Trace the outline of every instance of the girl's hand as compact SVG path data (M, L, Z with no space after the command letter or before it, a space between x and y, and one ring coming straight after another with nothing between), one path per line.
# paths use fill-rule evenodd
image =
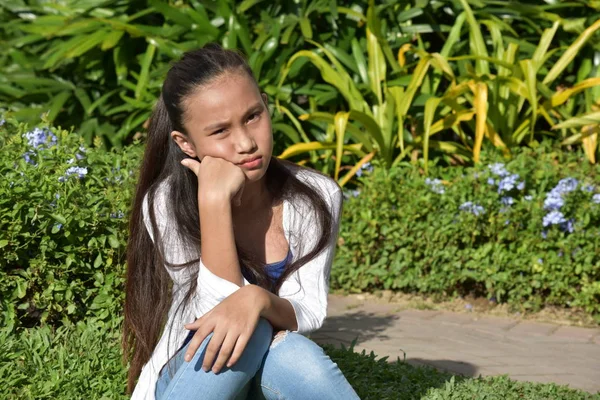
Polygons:
M225 364L230 368L239 360L258 323L263 304L262 293L263 289L254 285L248 285L239 289L216 306L210 311L194 322L184 325L186 329L197 330L190 342L189 346L184 357L185 361L190 361L206 337L212 332L213 334L206 349L202 367L205 372L212 368L213 373L217 374Z
M243 171L236 165L224 159L209 156L205 156L201 163L191 158L186 158L180 163L195 173L198 178L198 183L199 191L198 195L200 204L213 201L221 202L225 199L232 202L236 207L240 205L246 177Z

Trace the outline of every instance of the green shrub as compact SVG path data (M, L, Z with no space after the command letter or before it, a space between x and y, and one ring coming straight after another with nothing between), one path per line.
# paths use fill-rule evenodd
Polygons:
M334 264L331 281L332 287L352 291L384 289L455 296L469 293L532 309L551 304L578 307L598 316L600 309L600 188L592 185L600 181L600 168L584 162L581 154L558 152L545 145L533 150L524 147L505 167L489 163L477 167L433 169L432 176L439 176L441 180L427 180L414 166L403 166L389 170L377 169L370 175L362 175L360 194L356 190L345 204L340 235L340 244ZM564 180L554 193L562 189L564 193L560 200L549 194L561 180L571 177L577 180ZM557 206L556 201L564 201L564 205L552 215L543 207ZM560 223L543 226L545 221Z
M7 121L0 129L0 143L3 153L0 163L0 232L0 288L2 325L10 328L21 325L30 326L39 322L56 323L61 320L79 320L86 316L106 321L121 312L120 308L123 295L123 259L126 240L127 216L141 153L138 145L115 152L83 147L79 136L58 129L36 128L28 132L24 125L17 126Z
M125 393L126 371L120 360L119 334L114 323L110 329L92 323L86 324L81 323L76 326L63 326L52 332L48 327L27 329L17 334L0 331L0 341L3 345L3 350L0 354L0 398L11 399L39 399L43 398L64 399L126 399ZM376 358L375 354L355 353L352 349L325 347L326 352L337 364L362 399L397 399L401 400L416 399L432 400L445 399L465 400L470 399L562 399L566 400L585 399L600 400L600 395L592 395L562 386L513 381L506 377L470 379L443 373L428 367L415 367L403 362L390 362L385 358Z

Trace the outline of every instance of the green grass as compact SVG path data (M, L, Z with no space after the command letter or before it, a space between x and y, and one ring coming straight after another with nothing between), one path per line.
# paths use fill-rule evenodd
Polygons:
M0 399L125 399L125 368L120 364L119 333L115 328L80 324L69 328L62 327L53 332L48 328L39 328L24 330L17 334L0 331ZM449 399L463 400L470 399L563 399L567 400L584 399L600 400L600 394L593 395L553 384L538 384L513 381L506 377L483 378L475 379L458 377L427 367L415 367L403 362L390 363L384 358L377 358L374 354L356 353L350 349L325 346L325 350L339 366L362 399L424 399L428 400Z

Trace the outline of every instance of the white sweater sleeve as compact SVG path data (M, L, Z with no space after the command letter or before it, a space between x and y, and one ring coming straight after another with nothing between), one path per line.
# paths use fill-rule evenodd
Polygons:
M289 301L294 309L298 326L296 332L304 334L317 330L323 325L327 312L327 297L329 289L329 277L335 253L339 228L339 223L342 206L342 193L338 186L330 185L324 195L332 214L332 236L326 247L319 255L299 269L296 274L296 280L293 275L283 284L279 296ZM310 240L317 241L318 228L311 223L309 231L302 235ZM308 250L315 244L310 243Z
M173 214L167 205L167 183L162 183L156 193L154 201L154 209L158 230L163 246L163 252L166 263L178 265L197 259L198 265L197 287L195 299L196 314L197 318L209 311L226 298L241 287L212 273L201 261L199 249L190 249L185 247L177 232ZM165 264L165 267L175 284L186 285L192 277L189 267L177 268ZM151 239L155 242L149 212L148 196L145 196L143 204L143 212L144 222ZM249 285L248 281L244 279L243 285Z

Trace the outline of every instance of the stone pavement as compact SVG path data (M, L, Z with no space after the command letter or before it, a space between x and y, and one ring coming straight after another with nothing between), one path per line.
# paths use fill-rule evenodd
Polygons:
M600 391L600 329L574 327L472 314L427 310L408 310L398 311L398 305L376 301L357 300L356 296L329 295L328 317L323 327L310 337L318 343L338 345L342 343L348 345L357 337L356 352L373 351L378 357L389 356L389 361L395 361L399 357L414 365L427 365L453 373L471 377L507 374L513 379L537 382L553 382L594 393Z

